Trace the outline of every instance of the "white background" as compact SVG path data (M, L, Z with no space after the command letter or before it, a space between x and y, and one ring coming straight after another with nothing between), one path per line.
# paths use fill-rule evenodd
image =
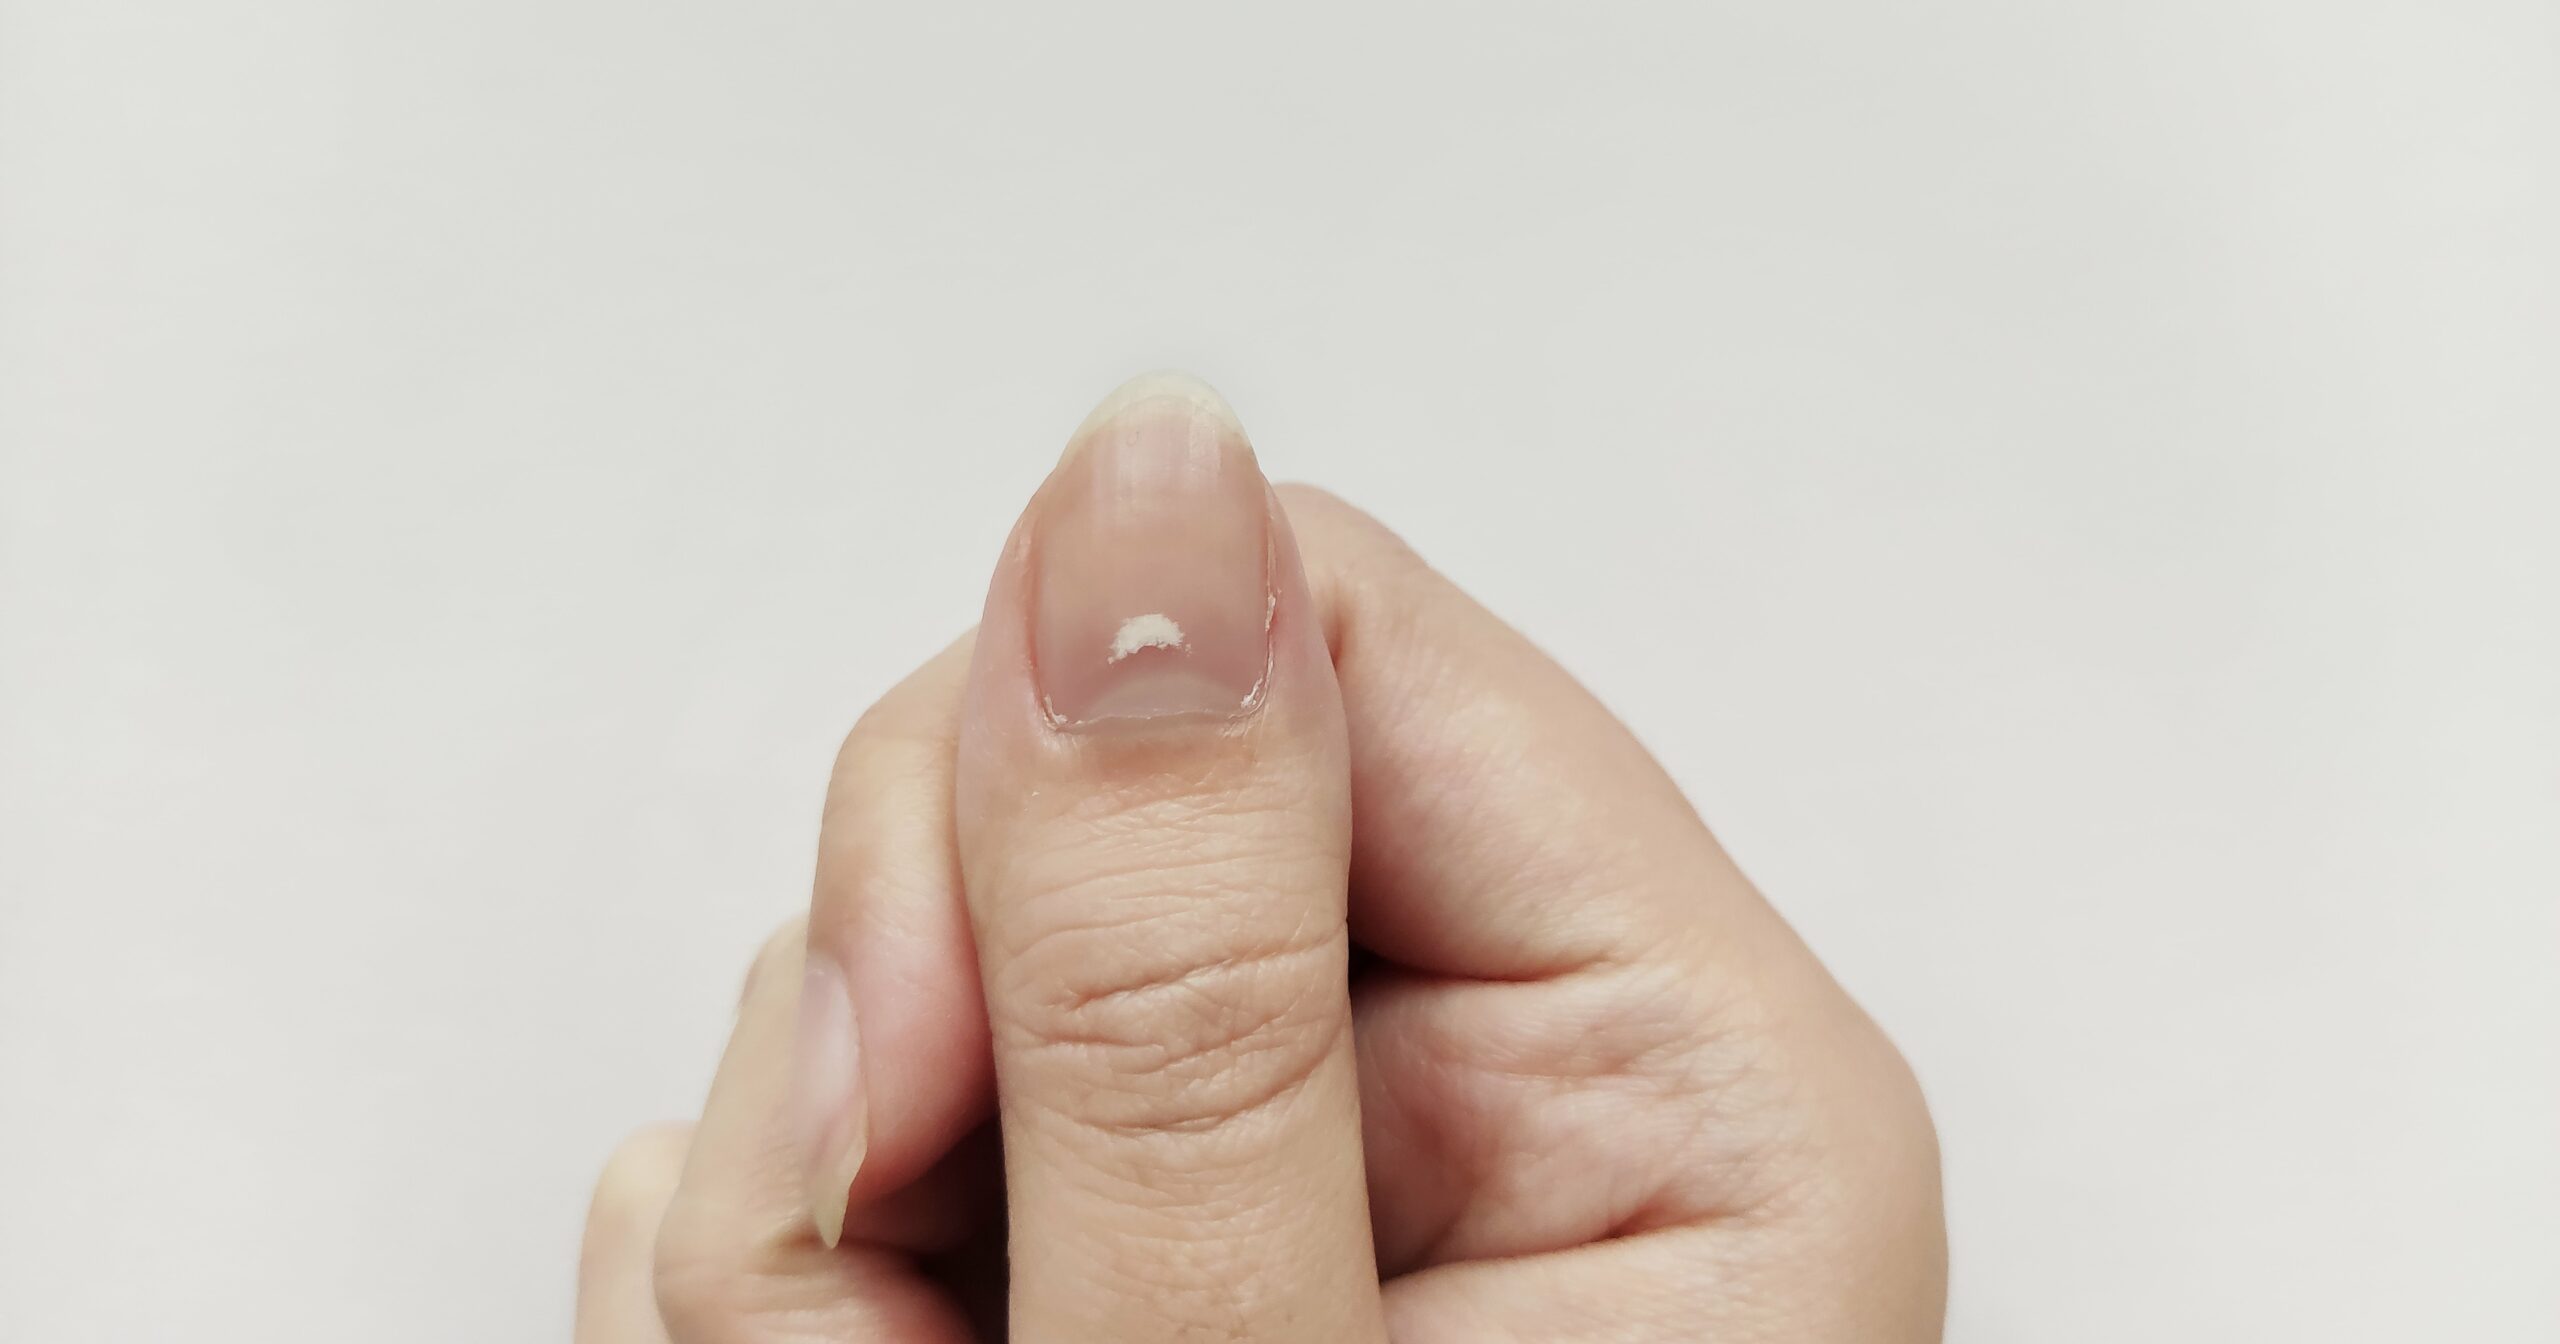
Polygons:
M1278 475L1322 481L1372 509L1583 676L1653 743L1741 859L1915 1059L1944 1131L1955 1254L1952 1338L1967 1341L2553 1341L2560 1323L2560 12L2545 0L1896 4L1013 7L747 2L0 0L0 1338L13 1343L561 1339L586 1187L621 1130L695 1107L751 948L805 895L819 787L835 740L870 698L967 623L1009 518L1089 402L1134 369L1182 364L1225 387Z

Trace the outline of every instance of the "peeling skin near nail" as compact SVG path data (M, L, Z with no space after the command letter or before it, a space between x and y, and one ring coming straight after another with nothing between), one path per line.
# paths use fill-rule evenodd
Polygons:
M1167 648L1180 649L1185 647L1185 637L1179 625L1169 617L1160 613L1149 613L1130 617L1119 627L1109 651L1108 662L1117 663L1144 649L1153 648Z

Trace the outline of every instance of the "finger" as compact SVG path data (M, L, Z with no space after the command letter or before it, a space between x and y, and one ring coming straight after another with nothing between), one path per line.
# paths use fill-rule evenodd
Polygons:
M796 920L767 943L753 975L678 1184L658 1233L653 1269L658 1307L673 1344L778 1344L816 1338L855 1339L890 1344L961 1344L970 1337L955 1303L914 1269L913 1253L947 1247L963 1232L973 1202L962 1166L939 1166L915 1184L848 1214L842 1249L824 1247L807 1220L801 1138L785 1105L792 1087L792 1045L801 990L804 933Z
M573 1333L574 1344L669 1344L655 1302L651 1264L658 1228L676 1187L692 1133L691 1125L672 1125L636 1133L614 1151L596 1185L583 1235Z
M994 1042L1006 1148L1014 1337L1033 1339L1347 1341L1383 1339L1360 1167L1343 930L1350 806L1341 705L1293 544L1230 411L1205 385L1161 375L1123 387L1090 418L1026 513L991 585L962 720L955 809Z
M802 1135L808 1207L821 1240L834 1245L848 1204L902 1187L938 1160L992 1108L992 1075L976 958L960 890L951 819L952 767L959 701L972 641L966 636L917 670L862 717L839 750L823 814L797 1045L795 1111Z
M1356 938L1391 964L1364 983L1359 1001L1364 1124L1381 1263L1392 1274L1474 1259L1527 1256L1610 1237L1623 1257L1655 1255L1642 1236L1711 1223L1818 1228L1830 1251L1799 1263L1864 1265L1855 1285L1795 1274L1791 1287L1808 1313L1920 1292L1943 1279L1934 1149L1924 1103L1898 1054L1730 860L1666 774L1603 706L1532 645L1438 576L1376 522L1323 493L1290 486L1280 493L1309 550L1349 719L1355 810L1351 921ZM1607 1265L1608 1256L1578 1253L1559 1275ZM1603 1301L1615 1272L1595 1272L1583 1291ZM1410 1320L1402 1302L1428 1275L1399 1283L1395 1319Z
M1694 1228L1600 1242L1549 1255L1449 1264L1399 1278L1389 1286L1388 1309L1396 1344L1544 1344L1561 1339L1603 1339L1648 1344L1707 1339L1738 1344L1938 1344L1943 1313L1943 1262L1936 1277L1920 1276L1799 1229L1779 1226L1766 1236L1746 1238Z
M1742 1275L1733 1275L1701 1237L1693 1234L1604 1242L1544 1256L1451 1264L1403 1277L1391 1284L1389 1311L1397 1344L1541 1344L1560 1339L1591 1338L1637 1342L1713 1339L1720 1344L1767 1344L1824 1339L1791 1309L1778 1310Z
M1724 1344L1798 1344L1853 1339L1870 1344L1903 1338L1895 1334L1837 1335L1824 1328L1829 1303L1809 1314L1799 1302L1771 1300L1753 1276L1769 1267L1730 1265L1718 1247L1696 1232L1597 1243L1538 1257L1454 1263L1400 1278L1390 1286L1389 1311L1397 1344L1542 1344L1561 1339L1603 1339L1640 1344L1707 1339Z
M1672 933L1715 924L1719 940L1750 939L1752 953L1775 952L1806 968L1810 960L1717 845L1677 786L1619 720L1537 647L1443 578L1375 520L1321 490L1291 484L1278 491L1310 558L1310 573L1335 659L1350 730L1356 806L1353 924L1362 945L1403 966L1472 979L1517 980L1554 975L1601 962L1640 959Z

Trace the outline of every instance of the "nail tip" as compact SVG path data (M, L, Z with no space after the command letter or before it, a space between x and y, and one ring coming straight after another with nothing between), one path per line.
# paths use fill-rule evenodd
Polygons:
M1175 368L1145 371L1123 381L1095 405L1070 439L1071 449L1091 436L1095 431L1137 407L1153 403L1170 403L1184 406L1224 422L1242 440L1242 424L1232 405L1215 387L1201 377Z
M813 1195L810 1206L811 1222L821 1242L829 1249L836 1248L841 1240L848 1202L844 1187L839 1187L833 1194L819 1193Z
M822 1242L831 1250L840 1243L850 1201L851 1188L860 1173L867 1155L868 1142L867 1125L862 1125L851 1137L843 1153L829 1169L829 1178L825 1184L814 1187L810 1193L810 1209L813 1223Z

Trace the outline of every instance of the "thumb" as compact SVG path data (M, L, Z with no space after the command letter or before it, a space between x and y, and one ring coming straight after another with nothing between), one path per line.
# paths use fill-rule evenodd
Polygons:
M1212 390L1190 379L1157 374L1124 386L1094 412L1026 513L994 577L970 677L955 779L957 835L994 1041L1006 1156L1014 1338L1374 1342L1384 1337L1365 1197L1347 990L1346 880L1351 806L1340 695L1286 524L1230 411Z

